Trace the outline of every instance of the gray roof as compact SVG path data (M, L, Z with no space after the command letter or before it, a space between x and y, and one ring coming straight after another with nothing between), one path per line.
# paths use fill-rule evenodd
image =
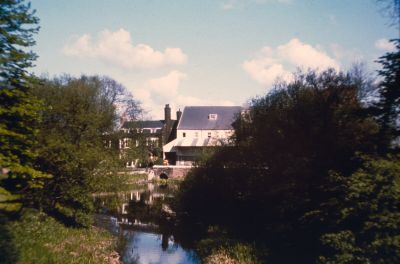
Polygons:
M182 116L178 125L178 130L228 130L232 129L232 124L235 119L236 115L239 114L243 107L237 106L188 106L184 108ZM217 114L217 120L209 120L209 114Z
M154 121L150 120L148 121L125 121L122 127L123 128L127 129L132 128L143 128L141 129L148 128L162 128L163 126L163 121L161 120L156 120Z

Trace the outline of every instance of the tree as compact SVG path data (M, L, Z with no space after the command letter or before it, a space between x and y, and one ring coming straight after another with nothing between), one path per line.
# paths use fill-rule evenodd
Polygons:
M35 94L45 103L46 107L42 113L43 120L38 137L40 143L39 154L37 163L43 171L53 176L47 180L43 189L34 193L37 205L42 207L46 212L56 216L68 224L87 226L91 221L90 214L93 210L92 193L100 191L108 191L119 182L117 171L119 167L118 151L106 148L104 142L104 135L113 134L117 125L117 118L116 105L126 92L125 88L109 78L96 76L75 78L68 76L47 80L41 80L39 85L34 87Z
M399 157L391 157L384 159L372 159L368 157L364 157L363 165L354 173L348 177L338 174L332 174L332 181L337 182L331 186L341 187L341 195L329 203L321 204L320 211L325 213L324 217L331 221L329 232L322 234L320 238L325 247L319 259L319 263L400 263L400 225L399 220L400 214L399 210L400 206L400 168Z
M36 139L37 125L39 118L40 102L30 94L30 78L26 70L32 66L36 56L30 49L35 43L32 35L38 32L38 19L35 15L35 11L31 10L30 4L26 4L23 0L2 0L0 4L0 121L0 170L0 178L1 182L0 191L0 208L16 209L17 203L29 204L29 199L25 194L28 189L41 187L43 174L34 167Z
M381 140L391 142L400 136L399 119L400 107L400 39L392 40L396 47L396 50L388 53L381 57L378 62L382 64L382 69L378 71L379 75L384 79L380 83L378 88L379 96L379 100L373 107L374 112L377 119L381 125ZM386 148L381 151L386 151Z
M322 210L320 204L328 204L337 199L335 189L341 187L329 180L332 170L346 177L355 172L363 162L359 157L359 153L366 153L372 156L376 155L377 149L379 125L374 119L368 116L359 96L363 81L356 75L328 70L320 73L310 72L297 74L292 82L277 84L274 90L262 97L254 99L248 113L239 117L234 124L235 132L236 146L219 150L203 165L190 174L182 185L178 198L177 208L181 215L188 215L207 228L208 225L221 225L232 233L237 236L237 230L265 245L271 252L267 263L310 263L316 260L322 248L320 237L329 231L329 217L325 217L324 213L330 216L335 214L335 209Z
M382 12L382 13L390 19L390 25L395 27L399 27L398 29L400 30L400 0L377 0L377 2L383 5Z

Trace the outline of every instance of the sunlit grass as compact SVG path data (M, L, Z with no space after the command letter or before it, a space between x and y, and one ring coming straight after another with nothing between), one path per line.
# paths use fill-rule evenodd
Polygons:
M118 259L119 255L114 251L116 240L107 232L96 227L84 228L76 228L66 227L52 218L42 213L32 210L27 210L23 214L20 220L7 223L5 231L8 231L8 236L11 240L7 242L9 247L15 247L9 252L13 252L14 256L10 256L4 260L13 263L42 263L119 263Z

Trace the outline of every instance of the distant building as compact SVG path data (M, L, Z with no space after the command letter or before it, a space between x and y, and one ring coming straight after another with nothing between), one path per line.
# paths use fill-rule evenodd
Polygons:
M132 146L138 146L140 139L144 138L144 142L146 146L162 147L163 132L164 122L161 120L150 121L127 121L122 124L121 131L126 137L121 138L119 141L119 149L123 149Z
M176 138L176 130L179 119L182 113L181 110L177 111L177 120L171 119L171 109L168 103L166 104L164 110L164 120L146 120L124 121L116 138L117 140L117 144L114 143L115 147L120 151L120 158L125 160L127 167L131 167L144 166L146 162L154 162L158 160L162 164L162 146ZM111 148L113 144L110 139L107 143Z
M208 147L213 147L227 143L229 138L233 135L234 131L232 125L235 119L242 111L242 107L238 106L189 106L184 108L183 113L178 123L176 131L176 138L163 146L164 159L168 160L169 164L178 165L193 165L201 151Z

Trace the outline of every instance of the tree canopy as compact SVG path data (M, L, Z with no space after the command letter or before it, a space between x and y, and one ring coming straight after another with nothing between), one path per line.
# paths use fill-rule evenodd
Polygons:
M90 223L90 214L93 208L91 194L97 191L110 190L118 181L118 176L115 172L120 166L117 150L106 148L103 136L114 133L118 119L116 108L116 103L127 103L118 107L133 107L136 102L124 97L127 93L125 88L110 78L93 76L92 77L84 76L77 78L66 76L50 79L41 79L34 88L35 95L43 101L45 106L42 113L42 121L38 137L40 144L37 162L41 170L53 176L45 182L44 189L32 194L36 199L37 205L43 208L48 212L61 217L66 223L85 225Z
M386 228L394 224L396 201L398 195L396 158L384 158L371 162L379 156L380 140L380 124L375 117L371 117L360 96L361 81L352 74L328 70L320 73L314 71L297 74L292 82L277 84L274 90L264 96L253 100L248 111L239 116L234 124L236 146L222 148L192 172L182 184L177 200L176 208L181 215L190 218L204 228L215 225L220 226L231 235L244 239L250 238L263 248L267 248L269 253L266 261L270 263L310 263L319 261L325 263L350 263L357 258L369 261L376 259L389 259L389 255L399 251L399 244L388 242L397 239L398 226L386 232ZM370 237L369 223L377 223L379 217L385 218L386 212L390 213L390 218L375 237ZM371 207L354 211L361 203L370 203ZM347 253L354 254L349 262L340 258ZM375 246L379 253L366 253ZM365 238L365 243L358 242Z
M0 3L0 117L0 170L0 179L1 183L0 192L0 208L7 209L16 209L15 205L29 202L24 194L28 189L41 187L44 174L37 170L34 165L37 127L40 119L39 112L41 105L39 101L30 94L30 78L26 70L32 66L36 56L30 49L35 43L33 35L38 32L38 19L35 15L35 11L31 10L30 4L26 4L23 0L5 0Z

